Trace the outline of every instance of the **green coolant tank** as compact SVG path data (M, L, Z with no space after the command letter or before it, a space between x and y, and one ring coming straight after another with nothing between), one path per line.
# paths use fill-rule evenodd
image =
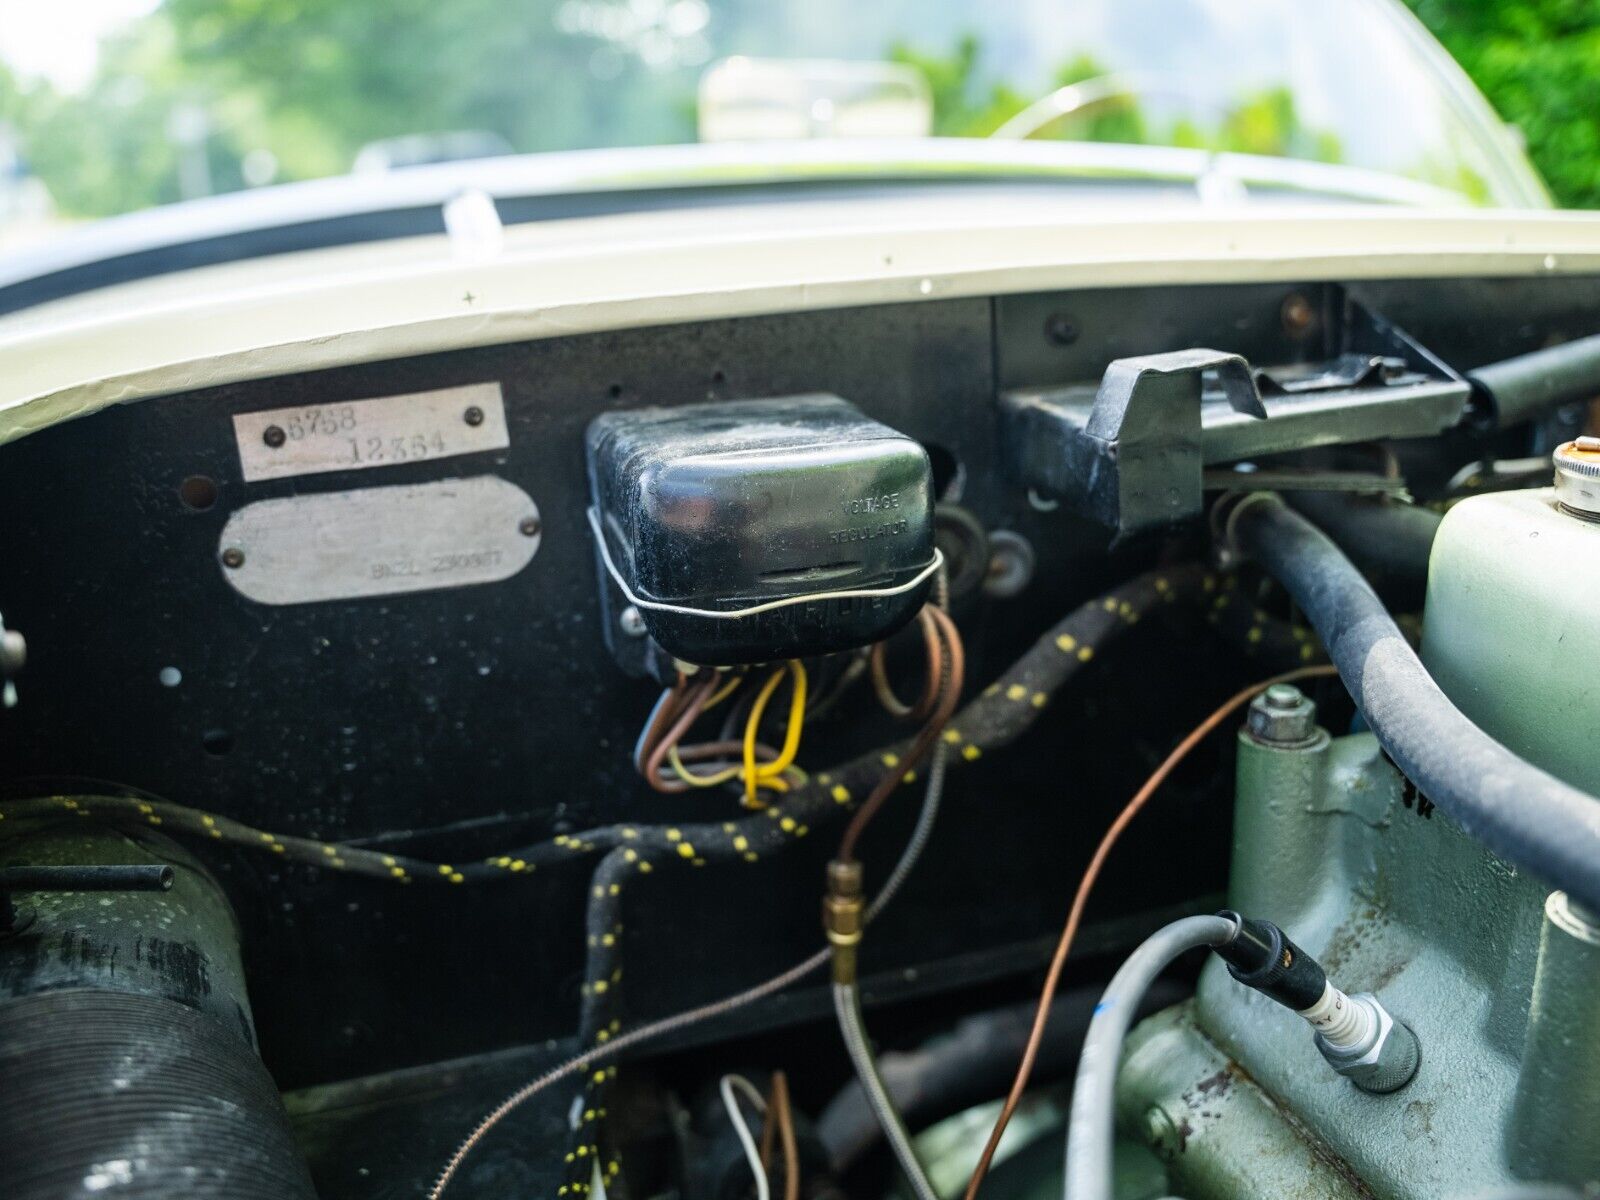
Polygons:
M1557 449L1555 488L1484 495L1460 502L1445 516L1431 551L1421 657L1441 687L1468 717L1515 752L1580 789L1600 795L1600 754L1594 746L1600 727L1600 441L1586 438Z

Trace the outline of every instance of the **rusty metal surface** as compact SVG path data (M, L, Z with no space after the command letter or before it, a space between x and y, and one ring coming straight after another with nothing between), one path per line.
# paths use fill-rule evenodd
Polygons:
M1193 1001L1184 1003L1146 1020L1131 1036L1125 1051L1117 1104L1119 1124L1125 1133L1148 1142L1167 1167L1171 1192L1193 1200L1203 1197L1269 1197L1275 1200L1368 1200L1373 1195L1337 1156L1285 1113L1238 1062L1231 1060L1196 1024Z
M1190 1130L1179 1189L1189 1198L1343 1194L1264 1186L1257 1160L1282 1156L1281 1140L1298 1127L1335 1164L1378 1196L1444 1200L1536 1177L1526 1158L1515 1163L1508 1140L1528 1026L1528 1003L1539 951L1545 888L1487 852L1446 820L1389 763L1370 734L1359 734L1298 749L1273 749L1240 735L1231 905L1279 922L1347 990L1373 992L1418 1034L1422 1065L1412 1083L1390 1095L1366 1095L1327 1068L1299 1018L1236 984L1218 961L1205 968L1193 1009L1152 1019L1124 1064L1123 1109L1140 1097L1190 1098L1180 1116ZM1230 1080L1247 1080L1273 1103L1243 1109L1229 1101ZM1600 1164L1572 1163L1545 1163L1541 1169L1573 1177ZM1225 1077L1198 1073L1213 1058Z

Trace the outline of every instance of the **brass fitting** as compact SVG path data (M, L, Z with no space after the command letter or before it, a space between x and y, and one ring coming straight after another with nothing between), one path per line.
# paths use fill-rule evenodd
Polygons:
M853 984L857 976L857 950L864 926L864 905L861 867L859 863L834 861L829 864L827 874L827 890L823 904L823 923L827 938L833 950L833 979L836 984Z

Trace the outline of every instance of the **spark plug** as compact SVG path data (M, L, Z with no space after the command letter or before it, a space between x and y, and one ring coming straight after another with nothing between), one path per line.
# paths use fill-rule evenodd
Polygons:
M1219 915L1235 923L1238 932L1226 943L1212 948L1228 965L1233 978L1297 1013L1315 1030L1314 1043L1330 1066L1363 1091L1380 1094L1398 1091L1413 1079L1420 1061L1420 1049L1413 1031L1392 1017L1372 993L1348 995L1330 982L1320 964L1294 944L1275 924L1226 910Z

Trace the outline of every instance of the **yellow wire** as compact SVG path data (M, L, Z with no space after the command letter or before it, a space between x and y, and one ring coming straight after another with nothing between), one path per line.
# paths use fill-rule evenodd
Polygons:
M692 787L714 787L744 776L744 768L738 765L704 776L695 774L682 761L675 747L669 750L669 763L676 777ZM789 781L783 778L763 779L758 780L758 786L779 792L789 791ZM802 783L806 781L805 774L795 767L791 767Z
M793 762L798 750L803 729L807 682L806 670L798 660L791 660L786 666L793 678L793 694L784 745L776 759L759 767L755 760L756 737L765 708L783 677L784 667L777 670L766 682L757 696L747 722L744 740L744 805L755 809L761 806L757 793L763 787L785 792L788 786L780 778Z
M745 748L748 756L744 766L732 766L705 776L694 773L683 763L677 745L668 749L668 763L675 776L689 786L701 788L715 787L742 777L748 781L753 776L756 789L764 787L777 791L788 791L788 784L779 777L792 763L798 748L800 731L795 724L797 718L803 718L806 678L803 666L796 661L787 667L795 676L797 689L790 713L790 726L781 756L767 764L754 765L755 737L766 706L783 677L784 668L780 668L769 679L758 696L746 729ZM733 678L709 699L702 712L723 701L739 687L744 677L740 675ZM754 801L754 790L747 786L746 803Z
M743 742L744 803L748 807L758 807L757 789L760 778L756 763L756 746L758 730L766 705L782 680L785 668L779 668L764 683L753 704L747 720Z
M740 777L743 773L743 767L736 765L709 775L698 775L689 771L679 756L678 748L674 746L668 751L668 761L674 773L680 780L693 787L714 787Z
M788 665L794 677L794 681L789 718L784 745L776 759L759 767L757 771L759 779L768 780L781 776L793 762L797 754L803 729L807 686L807 675L800 660L791 660Z
M715 707L733 693L742 683L745 677L741 674L735 674L726 684L711 697L701 711L703 713Z
M695 775L684 766L675 744L669 749L668 758L671 769L679 779L690 786L709 787L728 782L740 776L741 768L735 767L707 776ZM743 683L743 674L736 674L713 695L701 710L701 714L721 703Z

